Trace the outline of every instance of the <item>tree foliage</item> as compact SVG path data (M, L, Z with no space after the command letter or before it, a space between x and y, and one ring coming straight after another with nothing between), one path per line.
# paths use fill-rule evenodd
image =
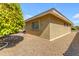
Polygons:
M79 30L79 26L74 26L73 25L72 30Z
M18 32L19 30L23 28L24 24L23 17L21 9L20 4L10 3L3 3L1 4L0 5L0 36L4 36L7 35Z

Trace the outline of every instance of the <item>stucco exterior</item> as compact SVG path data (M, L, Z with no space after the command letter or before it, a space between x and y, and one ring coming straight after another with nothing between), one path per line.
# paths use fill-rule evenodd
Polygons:
M63 20L61 19L63 18L58 18L57 15L53 15L49 13L43 16L39 17L38 17L29 21L26 22L26 32L30 34L38 36L49 40L53 39L67 33L70 33L71 31L71 24ZM39 30L33 30L32 27L32 22L38 22L39 24ZM66 27L65 25L66 23Z
M61 35L66 34L71 32L71 24L69 24L56 17L52 15L49 17L51 18L50 21L50 39L53 39ZM67 24L67 26L64 25Z
M50 39L50 34L49 36L50 32L50 28L49 19L50 19L49 15L45 15L45 16L39 18L26 22L26 32L30 34L31 34L42 37L48 39ZM36 22L37 20L40 24L40 26L39 30L32 30L32 22Z

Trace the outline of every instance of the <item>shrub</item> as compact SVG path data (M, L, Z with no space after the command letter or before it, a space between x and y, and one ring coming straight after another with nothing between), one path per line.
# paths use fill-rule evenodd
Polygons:
M1 3L0 6L0 36L3 36L8 35L14 33L19 32L20 29L21 31L22 27L23 29L24 23L23 17L21 9L20 4L14 3Z

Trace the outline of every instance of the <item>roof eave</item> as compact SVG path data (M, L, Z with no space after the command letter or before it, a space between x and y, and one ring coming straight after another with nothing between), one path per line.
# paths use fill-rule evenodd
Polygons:
M29 21L37 18L48 14L58 15L59 17L60 18L68 23L72 25L73 23L67 18L54 8L53 8L49 10L39 14L26 20L24 21L27 22Z

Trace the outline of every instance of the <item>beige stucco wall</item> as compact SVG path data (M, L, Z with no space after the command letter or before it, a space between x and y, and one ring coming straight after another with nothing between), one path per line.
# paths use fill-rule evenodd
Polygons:
M64 22L66 24L68 24L55 16L51 15L53 16L50 16L51 20L50 18L50 39L52 39L64 34L71 32L71 27L69 23L68 26L64 26ZM60 20L61 20L61 21L60 22Z
M49 29L50 31L49 19L50 19L49 15L45 15L45 16L39 18L26 22L26 32L30 34L36 35L37 36L42 37L46 39L50 39L50 35L48 34L50 34ZM38 30L32 30L32 26L31 28L32 24L32 22L36 22L34 21L39 21L40 23L40 29Z
M26 21L26 32L30 34L38 36L49 40L57 37L66 33L72 32L71 31L71 26L66 27L65 28L64 23L67 23L63 21L55 16L48 14L50 15L46 15L36 19L28 21L27 23ZM32 24L32 22L36 22L34 21L39 21L40 23L40 29L38 30L32 30L32 26L31 28Z

